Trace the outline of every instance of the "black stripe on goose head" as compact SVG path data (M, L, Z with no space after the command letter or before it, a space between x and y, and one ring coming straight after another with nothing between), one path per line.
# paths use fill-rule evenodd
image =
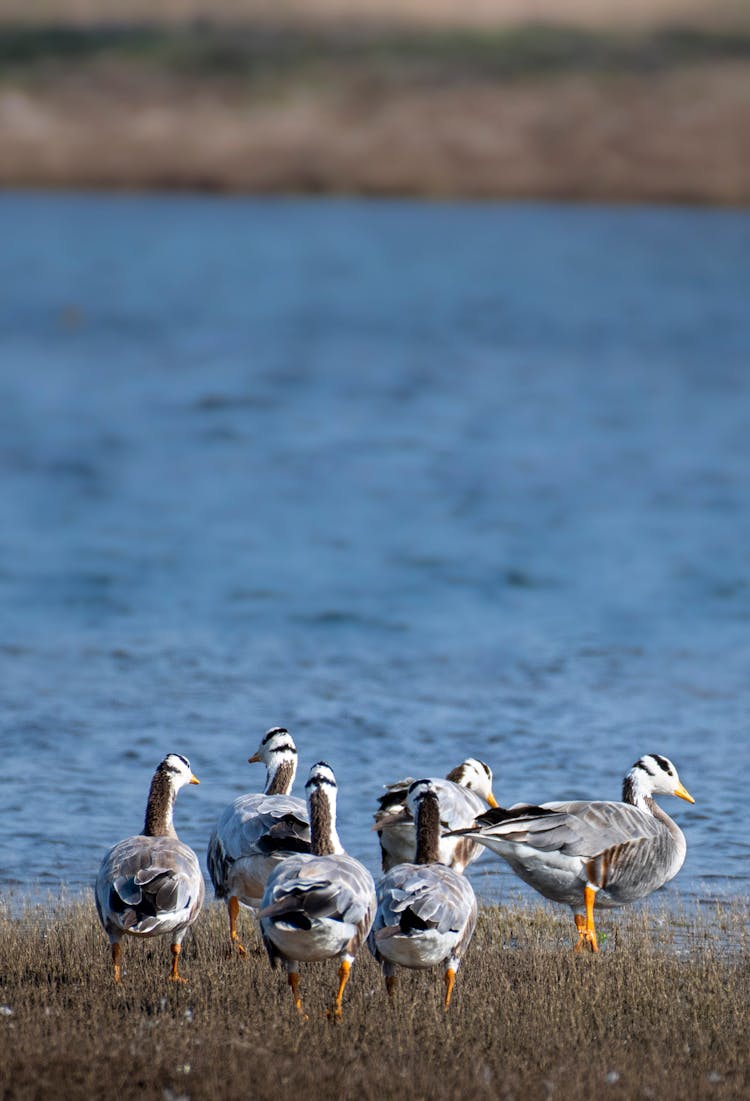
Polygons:
M650 754L651 757L667 775L674 775L674 770L672 764L668 759L658 754Z
M271 740L274 736L288 734L288 730L284 727L278 726L269 729L265 734L261 742L261 747Z
M159 769L176 774L180 774L183 770L173 762L178 760L189 772L191 769L190 763L187 758L180 754L173 753L169 753L160 764Z
M337 785L332 768L324 761L319 761L313 765L310 771L308 779L305 785L306 789L313 787L319 787L327 785L337 789Z

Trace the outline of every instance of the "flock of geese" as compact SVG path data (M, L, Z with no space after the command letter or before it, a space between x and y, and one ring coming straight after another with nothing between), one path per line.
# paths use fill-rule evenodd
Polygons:
M394 991L397 968L444 967L444 1008L448 1010L457 970L471 940L477 917L477 900L464 871L485 846L505 859L517 875L547 898L571 906L578 934L576 949L598 950L593 906L614 907L643 898L672 878L684 863L687 842L677 824L655 803L654 795L671 794L694 803L669 759L654 753L641 757L624 777L622 802L580 801L499 807L492 793L492 772L485 763L469 758L445 777L398 781L387 788L373 817L380 841L383 875L377 886L367 868L345 852L336 829L337 785L333 771L324 761L313 765L306 783L306 802L290 794L297 769L297 748L286 728L270 729L249 761L266 764L265 791L237 797L221 814L208 844L207 865L217 898L226 899L232 950L245 955L236 926L240 905L255 911L271 964L285 966L296 1009L303 1016L299 985L299 963L333 958L339 961L337 993L330 1014L340 1019L344 992L356 954L365 942L382 969L388 994ZM183 937L201 910L205 889L199 861L194 851L178 839L173 822L174 799L182 786L198 783L185 756L170 754L159 764L151 783L143 833L115 844L102 861L95 887L97 911L110 941L115 983L121 979L121 941L125 934L143 937L170 934L171 981L181 982L178 965Z

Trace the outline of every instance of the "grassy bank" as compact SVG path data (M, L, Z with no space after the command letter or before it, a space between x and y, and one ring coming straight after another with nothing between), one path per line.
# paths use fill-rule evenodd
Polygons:
M301 986L311 1020L301 1027L282 976L271 972L247 917L244 926L249 953L245 960L226 957L224 911L215 906L202 916L184 951L185 987L173 988L166 981L169 951L165 943L127 943L122 987L112 985L106 941L89 904L69 906L54 916L39 908L0 923L0 1094L6 1101L48 1097L76 1099L134 1095L144 1099L275 1098L282 1096L439 1099L480 1096L531 1098L746 1098L750 1089L750 976L746 906L736 903L704 918L676 919L644 910L604 917L599 925L607 937L599 957L573 955L572 921L555 911L517 907L484 910L448 1015L442 1013L440 975L403 973L393 1006L388 1004L376 966L366 953L358 960L347 992L344 1023L336 1026L323 1015L335 986L335 965L304 967Z
M631 32L545 26L494 29L388 28L357 25L289 26L261 20L251 24L196 24L169 28L152 26L0 25L0 186L168 188L261 192L700 202L739 204L750 202L750 31L694 28Z

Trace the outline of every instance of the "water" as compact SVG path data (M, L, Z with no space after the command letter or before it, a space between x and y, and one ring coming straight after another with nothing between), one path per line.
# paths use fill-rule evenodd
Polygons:
M202 785L182 792L175 811L179 833L202 854L220 808L239 792L259 789L262 770L245 764L267 726L287 724L300 747L302 774L320 757L332 762L340 783L340 833L351 852L378 867L370 816L381 784L406 774L442 774L470 753L492 764L498 800L619 796L622 774L643 751L672 756L697 805L662 800L689 837L687 864L667 893L690 901L748 893L750 847L744 815L750 760L750 510L750 214L684 210L5 194L0 199L0 609L0 717L4 810L0 832L0 886L15 897L88 885L107 846L140 828L151 770L169 749L188 755ZM526 890L489 854L472 876L485 899Z

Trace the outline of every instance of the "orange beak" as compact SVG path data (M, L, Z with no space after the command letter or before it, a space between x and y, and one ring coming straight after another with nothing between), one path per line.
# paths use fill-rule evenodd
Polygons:
M681 798L694 805L695 800L681 783L673 790L673 795Z
M261 762L262 758L260 756L258 752L257 752L248 758L248 763L256 763Z
M499 805L491 791L487 797L487 802L491 808L497 808Z
M192 774L191 775L189 782L190 784L194 784L198 785L200 782L196 776Z

